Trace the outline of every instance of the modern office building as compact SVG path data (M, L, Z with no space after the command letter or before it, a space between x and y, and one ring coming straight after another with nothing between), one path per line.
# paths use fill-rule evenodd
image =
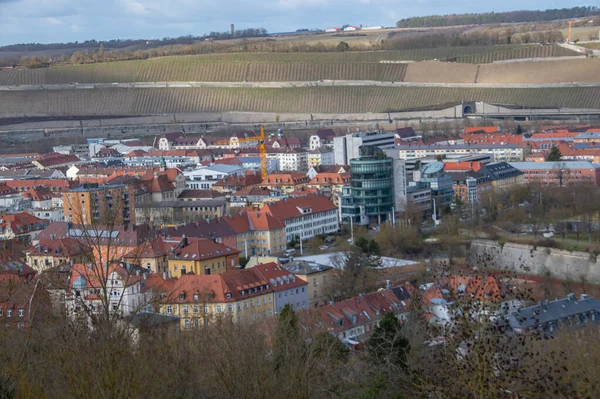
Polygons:
M334 160L336 165L346 165L350 164L350 160L361 157L360 150L361 147L376 147L382 149L395 148L395 133L384 133L377 131L373 132L361 132L351 133L344 136L335 137L333 141L334 153Z
M353 223L358 224L380 223L391 218L394 211L394 174L393 159L386 156L384 152L374 147L366 147L361 150L361 157L350 160L351 172L351 185L343 187L340 205L341 218L343 223L349 223L351 218Z
M432 162L422 167L419 173L415 174L415 179L420 185L431 189L431 198L435 201L438 208L449 206L452 202L454 194L452 178L448 174L444 172L444 164L441 162Z

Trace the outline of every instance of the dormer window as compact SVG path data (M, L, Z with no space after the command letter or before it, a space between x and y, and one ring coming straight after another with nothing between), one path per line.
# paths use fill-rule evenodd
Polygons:
M194 294L193 298L196 302L197 301L199 300L199 295L196 293L197 294Z
M227 299L231 299L232 298L232 294L230 293L226 293L226 297Z
M179 296L179 300L181 301L185 300L185 293L181 293Z
M242 290L241 293L242 296L246 295L245 294L245 290Z

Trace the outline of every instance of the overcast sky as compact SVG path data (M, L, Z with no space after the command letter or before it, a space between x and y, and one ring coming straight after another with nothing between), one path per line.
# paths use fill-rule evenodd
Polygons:
M263 27L270 32L292 31L302 28L324 28L346 24L392 26L397 20L405 17L438 14L535 9L572 7L576 4L566 1L470 0L441 1L436 0L209 0L0 0L0 45L36 42L42 43L80 41L90 39L103 40L133 38L147 39L188 35L200 35L213 31L227 31L232 22L238 29Z

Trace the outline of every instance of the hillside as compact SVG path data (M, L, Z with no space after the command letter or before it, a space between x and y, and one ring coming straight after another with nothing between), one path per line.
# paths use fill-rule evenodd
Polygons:
M600 88L496 89L441 88L437 87L424 88L355 87L314 87L269 89L197 88L143 89L113 89L3 92L0 98L0 108L3 117L40 116L69 116L144 115L178 113L222 112L230 111L284 113L329 113L336 114L397 111L441 107L466 101L482 101L494 104L516 104L532 108L545 107L600 108Z

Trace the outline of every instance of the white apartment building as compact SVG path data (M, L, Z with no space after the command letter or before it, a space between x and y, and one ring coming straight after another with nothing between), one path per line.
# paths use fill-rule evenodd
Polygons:
M274 217L284 222L286 226L286 242L291 242L297 235L303 240L307 240L317 235L334 233L339 230L338 209L329 198L322 195L310 195L304 196L288 198L281 201L268 203L259 211L269 213Z
M318 148L308 152L308 167L311 168L320 165L334 165L334 152L330 149Z
M399 159L403 160L407 160L423 158L450 157L455 157L479 154L492 154L495 162L518 162L524 160L524 149L516 145L434 145L416 145L398 146Z
M194 170L184 172L187 189L211 189L216 182L228 176L234 175L242 177L245 173L245 169L234 165L216 164L215 165L207 166Z
M267 159L277 159L279 164L280 171L295 172L304 172L308 171L308 154L306 150L299 148L283 150L280 151L272 150L267 153Z

